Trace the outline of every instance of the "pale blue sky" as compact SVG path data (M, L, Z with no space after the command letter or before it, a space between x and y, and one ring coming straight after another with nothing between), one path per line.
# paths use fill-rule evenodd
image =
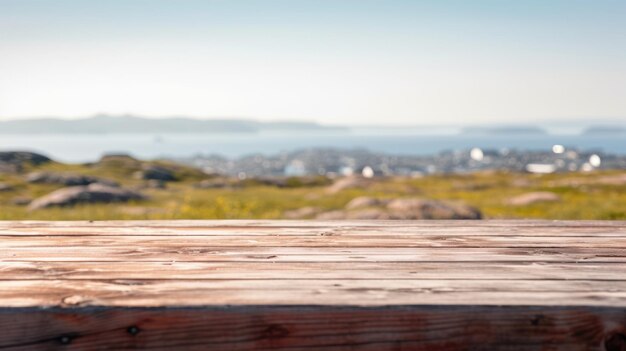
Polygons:
M376 123L413 124L468 123L495 121L526 121L597 116L619 118L626 116L626 1L590 0L461 1L375 0L202 0L91 0L0 0L0 118L39 116L83 116L100 112L141 114L150 116L187 115L202 117L245 117L263 119L301 119L340 124Z

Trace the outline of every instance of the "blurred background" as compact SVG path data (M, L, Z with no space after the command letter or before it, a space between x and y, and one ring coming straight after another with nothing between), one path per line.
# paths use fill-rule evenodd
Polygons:
M185 0L177 1L155 0L0 0L0 219L160 219L193 218L380 219L470 219L493 218L626 219L626 2L614 0L497 1L323 0Z

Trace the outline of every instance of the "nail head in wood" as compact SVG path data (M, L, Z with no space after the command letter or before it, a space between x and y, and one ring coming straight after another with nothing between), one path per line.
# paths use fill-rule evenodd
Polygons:
M136 326L131 326L127 328L127 331L130 335L134 336L138 334L141 330L141 329Z
M60 343L65 345L70 344L73 338L72 336L68 335L63 335L58 338L58 339Z

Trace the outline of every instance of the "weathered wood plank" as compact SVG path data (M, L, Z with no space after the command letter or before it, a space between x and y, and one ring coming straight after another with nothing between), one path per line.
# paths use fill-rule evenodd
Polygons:
M357 307L301 306L269 307L265 306L225 307L216 306L203 309L112 309L108 308L72 309L21 309L0 311L0 327L3 331L0 349L23 350L47 350L56 349L89 350L107 349L116 350L144 349L155 350L319 350L329 351L350 350L403 350L426 351L461 350L528 351L541 350L570 351L620 351L626 318L624 314L611 309L583 307L546 307L422 306L361 308ZM14 319L14 314L19 314L22 318Z
M126 235L68 236L64 237L56 236L0 236L0 249L35 247L54 247L61 243L66 246L79 247L107 247L127 245L131 247L161 247L181 249L188 247L244 247L248 246L261 247L306 247L365 248L369 247L382 248L488 248L578 248L593 247L598 249L609 248L622 248L626 250L626 237L589 236L585 237L567 237L567 241L557 236L507 236L503 237L474 235L470 236L444 235L411 235L381 234L367 236L365 241L363 236L357 235L279 236L270 235L262 236L255 235L195 236L148 236Z
M16 280L0 281L0 300L5 307L54 306L114 306L149 307L172 306L245 305L338 305L361 306L410 305L448 305L452 304L471 305L534 305L567 306L606 306L626 308L626 281L546 280L522 280L504 283L499 280L321 280L310 279L290 280L161 280L138 279L93 280Z
M0 266L0 280L84 279L110 280L121 279L160 279L164 280L213 279L231 280L252 279L277 279L290 280L306 278L311 279L380 280L390 279L435 280L450 280L454 279L473 280L607 280L626 280L626 263L606 263L584 262L574 263L518 262L446 262L445 265L438 262L319 262L291 263L284 265L268 262L143 262L117 262L113 264L107 262L26 262L3 262Z
M615 249L598 249L590 247L580 248L398 248L336 248L296 247L239 247L223 248L211 246L159 247L133 247L127 246L115 247L57 246L52 250L46 247L19 247L0 251L0 261L39 261L43 262L62 261L87 262L99 261L104 262L130 261L141 262L221 262L225 261L290 263L295 262L441 262L509 262L626 262L626 252L623 248Z

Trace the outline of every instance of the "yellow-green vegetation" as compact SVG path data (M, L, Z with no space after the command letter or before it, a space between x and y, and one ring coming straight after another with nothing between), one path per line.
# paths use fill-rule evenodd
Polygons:
M479 208L486 218L602 219L626 219L626 173L615 171L540 175L498 172L491 172L457 175L437 175L420 178L386 178L374 180L372 184L364 187L344 189L335 193L328 191L328 184L322 180L306 181L291 178L281 187L253 181L242 182L239 187L205 189L193 187L200 181L210 177L192 168L164 163L167 167L174 167L178 181L168 182L166 189L144 188L140 190L150 199L133 203L95 204L29 211L25 205L16 204L16 198L34 199L64 186L49 184L31 184L25 182L25 172L32 171L68 172L105 178L116 181L126 188L138 189L145 186L146 181L133 177L133 173L142 168L142 163L130 160L112 158L95 164L71 165L51 163L36 167L29 166L22 174L0 173L0 182L11 185L13 189L0 192L0 220L100 220L123 219L240 219L244 218L267 219L281 218L285 211L310 206L325 211L341 209L352 199L359 196L368 196L386 199L413 197L441 200L459 201ZM512 205L508 203L510 199L521 194L540 191L558 194L560 201L541 202L525 205Z

